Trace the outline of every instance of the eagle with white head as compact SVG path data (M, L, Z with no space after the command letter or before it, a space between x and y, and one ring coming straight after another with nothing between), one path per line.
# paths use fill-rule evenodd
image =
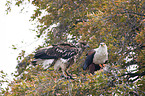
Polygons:
M96 71L102 68L101 67L99 64L103 64L104 63L108 60L108 56L107 45L104 43L100 43L100 46L98 48L94 49L88 51L87 55L83 68L83 70L86 70L89 66L90 73L94 74L94 71Z

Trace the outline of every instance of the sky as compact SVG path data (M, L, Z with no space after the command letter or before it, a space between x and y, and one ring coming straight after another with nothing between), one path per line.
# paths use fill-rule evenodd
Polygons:
M6 8L5 6L6 0L0 0L0 45L1 43L0 52L0 71L2 70L6 73L7 73L10 79L12 80L11 72L12 74L15 70L16 71L17 60L16 59L18 55L21 51L21 50L25 50L26 52L26 54L30 54L33 50L34 51L37 46L42 44L42 41L37 39L36 36L36 32L30 30L35 28L35 26L31 24L33 23L28 20L30 20L30 16L33 14L33 10L36 8L32 5L27 5L23 12L21 12L21 8L20 8L16 6L12 6L12 10L7 16L6 13ZM12 50L12 45L14 45L19 49L14 50L13 48Z

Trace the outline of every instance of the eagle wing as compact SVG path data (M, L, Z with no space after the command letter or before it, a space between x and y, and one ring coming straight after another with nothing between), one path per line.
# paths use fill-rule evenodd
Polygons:
M93 58L96 51L93 49L89 51L88 51L87 55L83 68L83 70L86 70L87 69L89 65L93 63Z
M56 59L60 58L67 59L77 54L78 50L76 47L69 44L60 44L58 45L54 45L51 47L42 48L37 51L36 52L34 56L35 59Z

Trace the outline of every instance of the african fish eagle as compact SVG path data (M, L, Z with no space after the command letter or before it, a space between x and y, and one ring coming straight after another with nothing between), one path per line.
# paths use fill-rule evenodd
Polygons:
M87 55L83 68L83 70L87 70L85 69L89 68L90 73L94 74L94 71L96 71L100 69L102 67L98 64L103 64L104 63L108 60L108 56L107 47L105 43L100 43L99 47L95 49L93 49L89 51L88 51Z
M68 74L67 70L70 66L71 65L75 62L76 58L78 58L78 55L79 57L87 46L88 48L88 45L84 42L80 42L78 45L78 46L71 45L70 43L64 43L55 45L37 50L34 56L35 60L33 61L32 62L33 65L42 64L48 63L50 62L45 62L45 61L50 59L54 59L54 60L51 65L52 67L54 64L54 70L57 71L60 69L62 70L64 76L67 78L74 79L71 77L72 76Z

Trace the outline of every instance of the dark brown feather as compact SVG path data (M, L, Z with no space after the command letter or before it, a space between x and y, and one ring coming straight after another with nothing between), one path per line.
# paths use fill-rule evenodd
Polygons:
M56 59L60 58L67 59L77 54L78 53L78 49L74 46L70 44L60 44L58 45L53 45L53 46L49 48L50 47L40 49L36 52L34 58L37 59Z
M83 70L86 70L89 66L89 65L93 63L93 59L95 52L95 50L91 49L93 50L88 51L87 55L83 68Z
M94 72L101 69L101 66L97 64L91 63L89 66L89 70L91 74L94 74Z
M95 50L93 48L91 51L90 49L87 53L87 55L91 55L94 54Z

